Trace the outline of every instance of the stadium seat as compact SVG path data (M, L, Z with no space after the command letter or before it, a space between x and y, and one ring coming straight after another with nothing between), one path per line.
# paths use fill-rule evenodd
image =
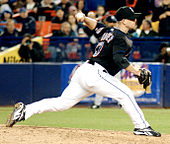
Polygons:
M23 30L22 29L22 25L23 27L22 23L15 23L15 28L19 31Z
M0 26L6 26L6 23L0 23Z
M51 28L51 32L54 30L60 30L61 28L61 24L57 23L52 23Z
M131 0L127 0L127 6L132 7L134 8L136 5L138 1L139 0L135 0L132 2Z
M50 58L51 54L47 49L50 43L50 39L48 38L44 38L43 41L43 48L45 55L46 60L47 59Z
M55 17L56 15L56 11L54 10L45 10L44 13L50 13L51 17Z
M44 36L50 33L51 31L51 21L36 21L36 32L35 36Z

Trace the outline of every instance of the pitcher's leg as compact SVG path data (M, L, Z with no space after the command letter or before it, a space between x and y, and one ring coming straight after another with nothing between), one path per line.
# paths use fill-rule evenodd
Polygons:
M25 119L27 119L32 116L32 115L41 113L46 112L59 111L63 111L70 108L76 104L81 100L87 96L88 96L92 93L90 93L82 88L79 84L72 82L71 82L67 88L64 91L61 96L62 97L52 98L44 99L37 102L35 102L31 104L26 105L26 108Z
M125 111L130 117L132 120L132 121L136 128L144 128L150 125L148 123L145 119L143 113L137 104L131 91L128 87L115 78L109 75L103 77L102 74L99 73L101 80L96 83L96 86L93 87L93 92L94 92L100 95L104 95L104 96L112 98L117 100L122 106Z
M136 102L136 101L132 93L130 92L126 94L124 94L124 96L125 98L118 100L119 102L122 106L125 111L130 117L131 118L133 123L135 126L135 128L145 128L149 126L148 122L146 121L143 113L140 108ZM122 92L123 94L123 91Z
M103 96L97 94L95 95L94 104L100 106L102 104Z

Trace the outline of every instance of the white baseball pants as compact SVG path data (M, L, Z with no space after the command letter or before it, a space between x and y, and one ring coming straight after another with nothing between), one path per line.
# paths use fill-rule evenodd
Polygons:
M103 100L103 96L101 95L96 94L94 100L94 104L100 106L101 105ZM114 77L121 81L121 77L120 73L121 72L117 73Z
M134 98L133 94L129 88L114 77L107 73L105 69L100 65L96 63L93 65L86 62L80 66L76 71L72 78L70 83L66 89L65 89L60 97L54 98L44 99L34 103L26 105L26 108L25 119L27 119L33 115L45 112L62 111L70 108L86 97L94 93L108 97L117 100L122 106L125 111L130 117L136 129L137 128L144 128L149 126L148 122L145 119L143 113L137 104Z

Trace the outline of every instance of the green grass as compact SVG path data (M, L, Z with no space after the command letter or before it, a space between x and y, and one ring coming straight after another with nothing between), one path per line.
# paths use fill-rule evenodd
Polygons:
M127 131L132 131L133 129L133 125L129 117L128 116L122 109L112 108L91 109L87 108L73 108L66 111L60 112L49 112L33 116L27 120L23 122L18 123L16 124L23 125L45 126L53 127L72 128L98 129L105 130ZM162 133L165 133L170 134L170 110L168 109L143 109L143 111L147 120L151 125L153 128ZM5 124L8 115L13 109L14 108L6 107L0 107L0 124Z

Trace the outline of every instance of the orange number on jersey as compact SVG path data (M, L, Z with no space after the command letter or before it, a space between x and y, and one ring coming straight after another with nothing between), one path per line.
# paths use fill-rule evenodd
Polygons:
M99 55L104 45L104 42L100 42L100 44L99 42L95 49L95 54L94 52L93 57L95 57Z

